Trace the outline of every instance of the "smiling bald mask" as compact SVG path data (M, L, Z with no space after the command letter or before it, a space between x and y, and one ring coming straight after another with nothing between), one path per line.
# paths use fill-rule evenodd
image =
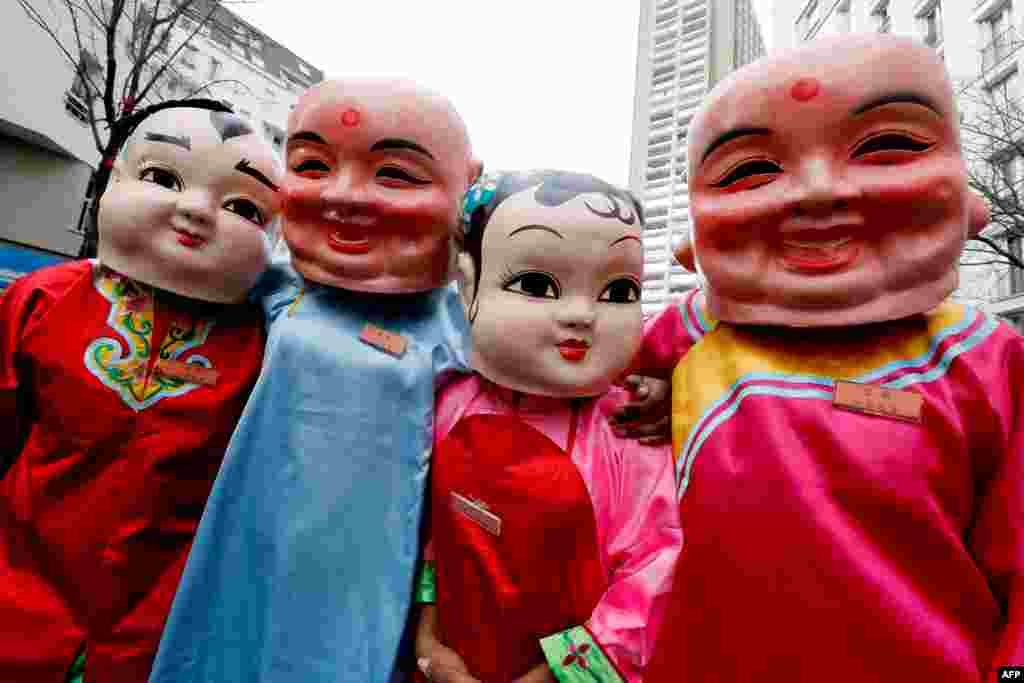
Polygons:
M693 121L688 147L690 208L694 229L694 249L713 315L727 322L804 326L838 326L894 319L926 311L939 303L957 287L957 264L964 242L987 224L987 211L980 198L968 191L951 88L942 63L934 51L905 39L881 35L847 36L816 42L740 69L712 91ZM684 251L681 260L692 267L694 259Z
M143 121L130 137L115 164L110 184L101 199L98 217L99 261L116 271L150 285L196 299L224 303L241 302L269 264L272 225L280 209L281 166L271 145L235 114L192 107L178 106L158 111Z
M307 278L334 287L373 293L408 293L429 290L445 284L452 275L454 261L453 236L458 227L458 209L462 194L479 171L479 163L472 160L466 129L447 99L408 83L391 81L330 81L314 87L301 98L289 120L284 231L295 269Z

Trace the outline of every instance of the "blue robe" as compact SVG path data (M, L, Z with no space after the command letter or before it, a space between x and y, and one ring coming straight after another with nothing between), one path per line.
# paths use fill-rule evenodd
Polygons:
M258 286L269 328L262 373L235 432L202 519L167 625L150 679L150 683L251 681L387 683L393 675L411 600L425 487L432 443L434 392L449 374L468 368L469 328L454 286L413 295L371 295L326 287L303 279L286 264L276 264ZM367 323L403 336L408 344L400 358L359 340Z

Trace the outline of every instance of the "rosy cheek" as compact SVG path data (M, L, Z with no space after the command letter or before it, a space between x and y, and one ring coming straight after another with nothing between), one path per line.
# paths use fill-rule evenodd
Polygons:
M778 222L784 213L785 204L777 194L757 191L726 194L691 195L691 213L701 241L718 244L723 248L732 248L748 242L762 234L771 231L772 225Z
M904 208L911 209L916 205L947 206L962 204L964 191L963 177L953 168L948 168L943 164L931 164L917 169L903 167L898 175L891 169L876 167L863 175L863 187L865 198L877 200L873 203L879 208L883 208L887 205L900 205Z
M322 206L321 191L320 183L298 180L289 177L284 182L281 188L280 195L282 206L282 210L288 217L311 210L319 210Z

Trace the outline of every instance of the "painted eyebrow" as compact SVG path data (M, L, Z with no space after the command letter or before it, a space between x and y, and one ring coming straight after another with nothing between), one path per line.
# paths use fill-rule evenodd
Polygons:
M309 131L301 131L290 136L288 140L288 144L302 140L314 142L326 146L327 144L326 140L316 133Z
M233 168L254 178L276 192L280 188L260 171L250 165L248 160L243 159Z
M433 161L436 158L426 149L413 141L397 138L385 138L374 143L370 149L371 152L375 151L393 149L404 149L414 151L426 156Z
M769 135L773 133L769 128L742 127L728 131L720 135L708 146L701 159L702 164L714 150L730 141L740 137L752 135Z
M556 230L547 226L536 224L531 224L520 227L508 234L509 238L523 231L530 230L542 230L553 234L564 240L564 236Z
M863 114L872 109L894 103L907 103L920 105L932 111L942 118L943 115L938 106L930 99L924 96L913 93L900 92L887 94L878 97L858 107L851 112L855 116Z
M148 141L169 143L180 147L187 150L191 150L190 138L187 136L182 136L178 137L154 132L147 132L144 138Z
M638 236L632 235L626 235L621 237L610 243L610 246L614 246L617 244L624 242L628 240L635 240L642 244L642 240Z

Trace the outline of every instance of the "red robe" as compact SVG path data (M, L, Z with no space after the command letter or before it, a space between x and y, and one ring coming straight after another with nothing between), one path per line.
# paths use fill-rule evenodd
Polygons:
M37 272L14 283L0 300L0 424L19 426L0 430L0 463L14 463L0 481L0 682L21 683L62 680L83 643L87 646L87 679L106 683L141 682L147 679L163 625L194 533L229 438L259 372L264 339L260 314L253 307L211 305L161 293L88 262L72 262ZM184 378L182 368L166 361L207 368L199 383Z
M463 418L437 446L432 477L433 550L442 560L436 568L441 640L462 655L470 671L483 681L510 681L545 661L538 643L543 638L586 622L609 584L601 560L592 502L584 481L567 451L513 415L475 415ZM491 517L465 505L465 499L501 512L500 528L484 526L499 517Z

